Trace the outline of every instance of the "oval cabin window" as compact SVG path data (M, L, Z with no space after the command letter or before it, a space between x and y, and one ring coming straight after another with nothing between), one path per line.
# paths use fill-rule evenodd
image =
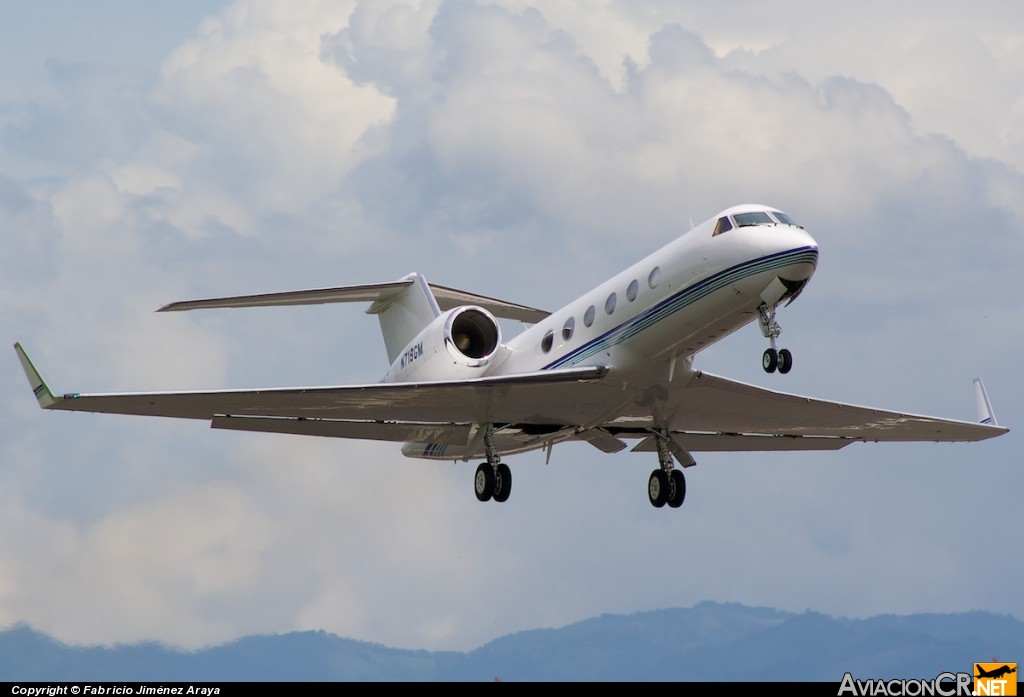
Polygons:
M660 278L660 267L656 267L649 273L648 284L650 289L655 289L659 282Z
M564 341L569 341L572 336L574 331L575 321L573 317L569 317L566 321L562 329L562 336Z

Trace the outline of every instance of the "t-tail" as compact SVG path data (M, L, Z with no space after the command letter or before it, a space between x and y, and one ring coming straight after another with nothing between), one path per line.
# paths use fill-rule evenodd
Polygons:
M429 381L483 377L495 363L501 348L501 332L495 316L527 322L537 322L549 315L543 310L443 286L429 284L421 274L411 273L396 281L392 282L176 302L163 307L158 311L179 311L201 309L280 306L346 302L370 302L368 313L378 316L390 367L383 381L392 382L415 380Z
M409 350L413 340L440 315L441 311L433 293L425 278L417 273L412 273L400 279L399 283L412 282L395 294L376 300L366 312L377 315L381 328L389 363L393 365L402 354Z

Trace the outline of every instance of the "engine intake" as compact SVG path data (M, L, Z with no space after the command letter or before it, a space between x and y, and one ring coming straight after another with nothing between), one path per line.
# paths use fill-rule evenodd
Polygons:
M501 334L499 325L491 313L479 306L460 306L441 314L419 333L395 360L385 378L384 382L407 381L433 381L482 377L501 345Z
M451 311L445 324L445 342L450 352L465 358L486 362L497 348L500 343L500 329L492 315L481 308L473 307L462 307Z

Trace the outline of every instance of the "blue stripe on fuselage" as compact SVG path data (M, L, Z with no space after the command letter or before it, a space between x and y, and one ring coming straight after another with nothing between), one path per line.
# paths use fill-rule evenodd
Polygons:
M569 367L623 342L712 293L747 277L797 263L809 263L816 266L818 254L817 247L807 246L770 255L738 264L713 275L681 290L636 316L545 366L541 369Z

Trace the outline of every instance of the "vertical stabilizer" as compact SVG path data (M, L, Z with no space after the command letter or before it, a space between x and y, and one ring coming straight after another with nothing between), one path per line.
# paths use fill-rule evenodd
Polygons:
M983 383L980 378L974 378L974 386L976 406L976 420L980 423L995 426L999 426Z
M441 313L433 294L425 278L419 274L413 273L401 279L413 281L404 291L395 297L374 302L366 312L378 316L388 356L389 363L393 363L410 342Z

